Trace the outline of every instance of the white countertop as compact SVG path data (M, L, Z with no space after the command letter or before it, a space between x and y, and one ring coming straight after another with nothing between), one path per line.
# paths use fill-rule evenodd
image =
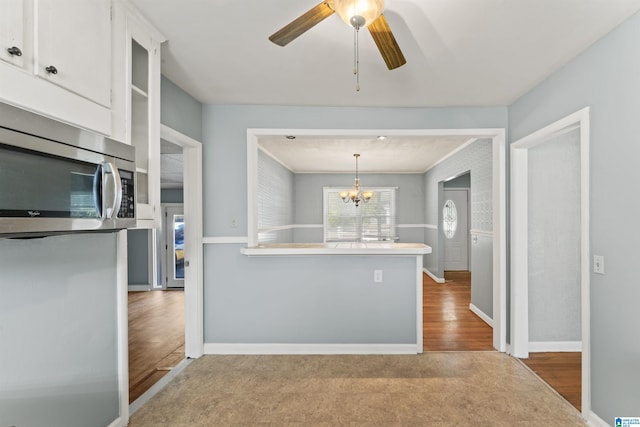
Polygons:
M422 255L432 253L432 248L426 245L417 243L363 243L337 242L335 243L297 243L269 244L259 245L255 247L242 248L241 253L245 255L252 256L293 255Z

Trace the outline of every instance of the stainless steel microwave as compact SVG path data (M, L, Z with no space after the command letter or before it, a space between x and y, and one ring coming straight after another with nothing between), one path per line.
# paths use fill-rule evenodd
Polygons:
M86 231L103 231L116 230L135 226L136 214L135 150L132 146L4 104L0 104L0 236L24 236Z

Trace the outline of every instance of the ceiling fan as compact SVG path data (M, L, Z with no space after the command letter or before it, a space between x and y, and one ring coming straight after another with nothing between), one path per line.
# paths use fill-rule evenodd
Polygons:
M397 68L407 63L404 56L382 12L384 5L384 0L325 0L288 24L270 36L268 40L283 47L331 15L337 13L343 21L354 28L356 49L356 66L353 73L357 74L357 33L360 28L367 27L375 42L389 70Z

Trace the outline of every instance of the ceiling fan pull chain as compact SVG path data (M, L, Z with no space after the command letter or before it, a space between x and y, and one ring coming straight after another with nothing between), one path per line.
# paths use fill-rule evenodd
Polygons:
M356 77L356 91L360 91L359 78L359 42L358 44L359 27L354 25L354 73Z

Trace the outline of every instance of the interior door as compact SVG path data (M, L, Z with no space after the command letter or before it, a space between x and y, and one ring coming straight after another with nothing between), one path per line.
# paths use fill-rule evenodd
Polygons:
M167 288L184 288L184 276L185 272L184 257L184 226L185 228L183 206L166 206L164 220L165 258L165 283Z
M445 271L468 271L469 267L468 244L469 240L468 219L468 189L449 189L444 191L443 220L443 229L445 236L445 244L444 267Z

